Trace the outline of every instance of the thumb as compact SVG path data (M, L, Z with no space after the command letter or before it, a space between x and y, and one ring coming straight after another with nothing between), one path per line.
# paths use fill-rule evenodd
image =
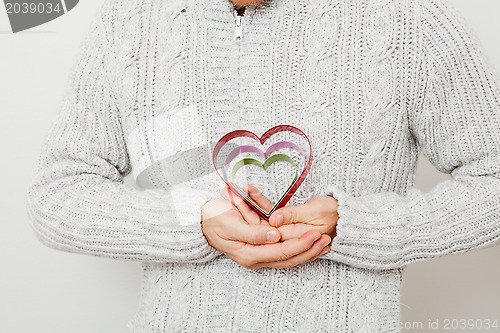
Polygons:
M270 216L269 220L269 224L277 228L283 225L285 225L300 222L304 222L305 220L303 213L303 209L301 205L284 207L277 210Z
M250 224L245 221L241 217L241 223L231 223L225 228L225 232L229 239L256 245L278 242L281 238L281 233L278 229L268 225L264 224Z
M274 243L278 242L281 238L281 232L276 228L262 224L258 225L249 225L248 230L241 235L245 242L247 243L256 245L270 243Z

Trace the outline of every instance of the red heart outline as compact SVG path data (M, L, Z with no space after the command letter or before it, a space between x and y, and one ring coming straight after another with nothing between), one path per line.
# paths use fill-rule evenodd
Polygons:
M278 125L268 129L260 138L252 132L245 130L238 130L232 131L224 135L217 143L214 148L212 158L213 165L220 178L231 188L231 190L241 198L255 210L259 215L268 220L274 211L286 205L286 204L290 199L302 183L311 168L313 156L312 153L312 147L309 139L306 134L299 129L291 125ZM267 214L257 209L253 203L249 201L246 197L241 195L238 190L235 189L231 183L226 181L219 172L215 162L222 147L229 141L238 137L248 137L260 142L262 146L270 137L279 132L283 132L285 131L289 131L302 136L307 140L309 147L309 158L303 170L291 188L286 193L278 204L274 206L274 209L270 210Z

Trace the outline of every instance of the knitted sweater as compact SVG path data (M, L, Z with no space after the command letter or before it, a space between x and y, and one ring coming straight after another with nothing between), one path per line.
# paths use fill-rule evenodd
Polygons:
M401 275L405 264L497 244L500 239L500 79L481 49L480 42L459 13L445 0L272 0L247 8L241 20L241 39L236 39L236 12L229 0L105 0L81 49L58 117L46 137L27 198L31 226L44 244L57 249L84 254L143 261L142 295L138 311L128 324L131 332L399 332ZM276 124L292 124L310 136L314 157L310 172L288 205L302 204L315 195L331 194L338 199L339 220L330 251L315 260L289 268L246 269L209 244L201 230L201 205L218 195L224 184L210 163L212 143L231 130L246 129L259 135ZM418 152L424 153L437 169L453 176L425 193L413 187ZM124 175L133 174L137 187L124 182Z

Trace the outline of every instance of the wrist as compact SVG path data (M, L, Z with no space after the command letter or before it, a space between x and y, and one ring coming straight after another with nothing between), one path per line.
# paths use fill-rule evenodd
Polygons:
M325 212L326 215L325 220L329 221L329 225L331 226L332 230L327 233L331 238L333 241L333 239L336 235L336 228L339 217L338 212L338 202L336 198L331 194L327 194L325 195L321 195L322 199L325 203L325 205L327 208Z
M201 221L206 220L223 214L236 208L228 201L224 199L215 198L217 199L212 199L206 202L201 208Z

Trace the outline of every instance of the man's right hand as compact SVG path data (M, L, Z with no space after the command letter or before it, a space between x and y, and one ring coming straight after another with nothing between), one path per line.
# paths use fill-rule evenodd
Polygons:
M272 267L277 268L292 267L304 262L315 260L319 255L324 246L324 241L316 241L323 236L319 231L313 230L306 232L299 238L295 238L280 242L281 235L278 229L267 224L251 224L244 219L237 208L230 201L223 199L214 199L202 206L202 231L210 245L222 252L228 257L246 268L253 269L261 267ZM266 238L270 234L270 239Z

